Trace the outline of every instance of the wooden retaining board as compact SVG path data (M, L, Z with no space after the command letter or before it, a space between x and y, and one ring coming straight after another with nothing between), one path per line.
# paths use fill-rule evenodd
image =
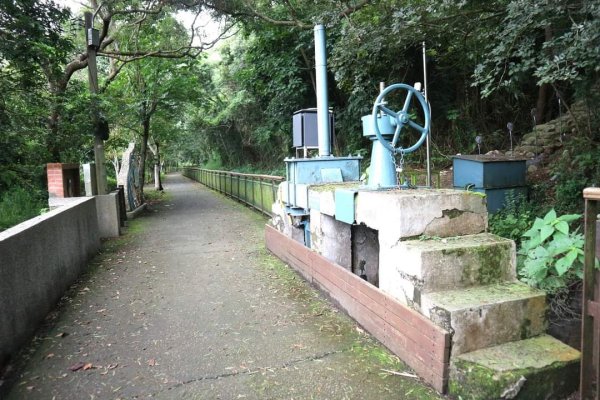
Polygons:
M445 393L447 388L449 358L451 338L449 333L409 307L405 306L381 290L345 269L281 233L271 226L266 224L265 233L266 245L268 249L299 272L306 280L317 285L333 299L355 320L409 366L425 381L441 393Z

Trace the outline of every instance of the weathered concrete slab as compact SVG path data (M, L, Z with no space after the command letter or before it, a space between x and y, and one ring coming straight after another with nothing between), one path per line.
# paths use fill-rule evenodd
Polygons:
M419 307L421 294L438 291L449 290L515 280L516 268L515 245L513 241L490 234L489 233L448 238L402 241L390 247L381 249L380 258L380 271L381 281L380 288L404 303Z
M96 202L98 225L101 238L105 238L118 237L121 233L118 197L117 192L108 194L95 196Z
M507 282L498 284L425 294L421 298L421 309L424 315L449 331L453 332L452 357L468 352L508 342L527 338L542 334L546 327L545 315L546 311L545 293L518 282Z
M549 336L543 335L534 338L505 344L464 354L455 358L451 363L449 385L449 393L457 398L476 400L501 399L563 399L576 390L579 382L579 366L580 352Z
M296 226L294 226L292 217L286 214L282 202L274 202L271 210L273 214L271 221L273 226L279 231L299 242L304 244L305 240L304 235L304 230Z
M399 241L414 238L422 235L444 237L483 233L487 227L487 212L485 204L485 198L478 194L473 192L445 189L430 190L426 189L416 189L414 190L362 191L357 194L356 207L356 223L363 223L369 227L380 232L380 242L382 247L391 247Z
M342 183L331 183L319 185L310 185L308 197L309 207L329 216L335 216L335 189L352 189L360 187L360 182L344 182Z
M352 271L352 254L351 225L341 222L330 216L311 209L310 216L311 248L326 258L347 269Z

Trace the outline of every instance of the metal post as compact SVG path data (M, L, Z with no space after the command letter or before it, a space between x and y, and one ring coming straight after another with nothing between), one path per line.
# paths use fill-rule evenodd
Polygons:
M85 28L88 59L88 73L89 87L92 99L92 111L94 122L94 126L97 127L99 120L96 96L98 89L98 84L96 58L96 48L90 39L93 29L93 17L91 12L84 13L85 23ZM95 132L94 139L94 148L97 190L98 195L107 194L107 182L105 162L104 144L99 132Z
M430 146L430 142L431 130L430 128L426 138L426 165L427 171L426 182L426 186L431 187L431 169ZM426 45L424 41L422 43L423 65L424 82L423 83L424 96L427 106L430 107L428 100L428 90L427 77L426 54ZM431 115L431 108L430 113Z
M315 64L316 74L317 108L318 136L319 156L331 156L329 117L328 97L327 86L327 70L326 66L327 62L325 40L325 29L323 25L317 25L314 27L315 47Z

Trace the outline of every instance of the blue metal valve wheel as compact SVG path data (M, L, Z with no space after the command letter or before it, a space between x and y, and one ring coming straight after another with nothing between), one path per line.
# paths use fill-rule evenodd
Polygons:
M385 148L395 154L405 154L413 152L419 148L426 139L430 128L430 109L423 95L416 89L409 85L400 83L391 85L386 88L380 93L375 102L372 113L373 130L377 138ZM403 90L408 92L402 109L398 111L394 111L386 107L384 100L386 95L396 90ZM421 134L417 142L413 145L407 148L399 147L398 144L402 131L405 127L415 129ZM387 115L391 120L392 125L396 126L393 136L390 140L381 133L377 121L377 117L380 112ZM411 120L409 115L409 111L413 98L416 98L423 112L424 118L424 125L422 126Z

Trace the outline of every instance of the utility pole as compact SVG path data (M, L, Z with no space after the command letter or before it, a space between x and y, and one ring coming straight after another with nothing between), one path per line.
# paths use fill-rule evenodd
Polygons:
M85 26L88 60L88 71L89 85L92 101L92 113L95 130L94 135L94 146L95 164L97 188L97 194L102 195L107 193L107 180L105 163L104 142L99 127L99 113L97 101L98 83L96 57L96 51L99 46L99 31L93 28L93 17L91 12L85 12Z

